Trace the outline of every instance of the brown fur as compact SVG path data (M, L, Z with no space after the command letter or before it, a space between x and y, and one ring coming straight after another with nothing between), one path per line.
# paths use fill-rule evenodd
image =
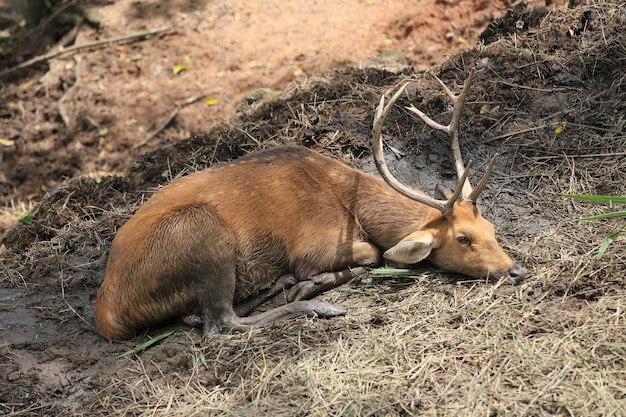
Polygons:
M277 147L245 157L226 165L195 173L175 181L158 192L120 229L112 244L104 281L97 295L96 306L98 329L107 339L131 338L135 330L190 313L203 315L205 334L226 331L237 325L261 325L271 321L299 315L341 314L326 304L302 301L267 316L238 317L232 307L270 287L284 274L292 273L298 283L317 275L363 265L380 264L382 249L385 257L403 263L414 263L426 258L446 269L476 277L507 276L512 269L522 270L498 247L492 225L482 218L476 206L468 202L459 202L453 211L443 217L439 211L401 196L379 179L303 147ZM325 282L340 283L347 279L335 273L334 278L324 275ZM462 234L473 240L470 246L459 244L457 238Z

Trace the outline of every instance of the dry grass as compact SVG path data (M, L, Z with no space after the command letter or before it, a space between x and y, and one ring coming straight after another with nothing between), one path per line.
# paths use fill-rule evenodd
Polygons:
M199 345L194 335L188 338L189 372L185 375L160 373L158 363L148 367L145 356L128 362L133 370L109 390L133 396L116 415L132 415L137 406L143 415L173 415L294 416L301 415L322 416L457 415L461 416L504 415L620 416L626 413L625 359L626 351L623 335L626 328L624 294L613 294L591 304L566 297L558 299L540 290L535 281L516 288L474 284L452 286L419 278L415 285L380 294L386 283L376 285L379 306L352 309L346 318L329 321L303 320L281 324L270 329L247 334L217 337ZM343 291L348 298L342 304L363 303L362 299L355 300L351 291ZM205 382L212 377L214 383L207 386Z
M0 233L2 233L7 229L16 224L18 220L27 214L31 213L36 205L31 201L23 202L25 201L19 201L17 202L11 201L11 204L0 208Z
M35 204L32 202L25 202L21 201L17 202L12 201L10 206L8 205L0 209L0 236L9 228L18 223L18 221L26 215L34 211ZM23 276L17 271L3 262L0 262L0 282L7 280L11 282L25 282ZM6 249L4 245L0 244L0 261L5 260L5 253Z

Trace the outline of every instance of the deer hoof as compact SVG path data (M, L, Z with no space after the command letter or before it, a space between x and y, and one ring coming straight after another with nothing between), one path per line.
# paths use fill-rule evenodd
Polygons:
M347 310L341 307L340 307L325 303L315 303L312 307L312 311L319 317L323 318L327 318L339 316L346 314Z

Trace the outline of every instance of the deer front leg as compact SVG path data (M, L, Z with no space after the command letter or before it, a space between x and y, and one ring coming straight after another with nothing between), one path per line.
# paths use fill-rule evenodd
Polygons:
M260 291L259 294L252 296L246 299L234 306L234 310L238 316L247 316L259 306L277 295L294 286L297 282L297 281L293 274L285 274L278 278L278 279L270 288Z
M362 266L371 266L379 264L381 260L380 252L376 246L369 242L353 241L340 246L337 251L337 263L331 268L339 272L328 272L317 275L297 283L287 293L287 302L299 300L309 299L320 293L328 290L348 282L356 276L363 274L367 270ZM355 268L349 269L354 266L361 266Z
M318 294L348 282L357 276L367 272L366 268L360 267L336 272L330 272L317 275L310 278L304 281L299 282L288 291L286 295L288 302L291 302L301 300L306 300L312 298Z

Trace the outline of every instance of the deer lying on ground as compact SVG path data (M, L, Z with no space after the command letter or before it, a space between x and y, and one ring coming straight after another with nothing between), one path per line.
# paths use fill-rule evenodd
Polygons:
M349 281L367 267L381 264L383 258L402 264L414 264L426 259L443 269L475 277L508 278L516 284L524 279L524 271L498 246L492 225L482 217L475 201L485 187L495 162L495 155L481 180L473 190L467 178L471 163L464 169L458 142L458 122L473 78L471 74L458 98L440 81L454 105L452 120L448 126L439 125L414 107L409 108L432 127L450 134L459 182L455 191L445 201L437 200L402 184L391 175L383 158L382 125L404 86L385 105L383 96L377 109L373 129L373 154L383 180L303 147L280 146L248 155L228 164L198 172L176 180L151 197L118 232L111 246L104 281L97 294L96 315L99 332L110 340L133 337L135 330L178 317L199 315L203 324L203 335L261 326L293 317L329 317L344 314L344 309L309 299L321 292ZM285 293L288 303L260 314L248 316L256 307L279 293Z

